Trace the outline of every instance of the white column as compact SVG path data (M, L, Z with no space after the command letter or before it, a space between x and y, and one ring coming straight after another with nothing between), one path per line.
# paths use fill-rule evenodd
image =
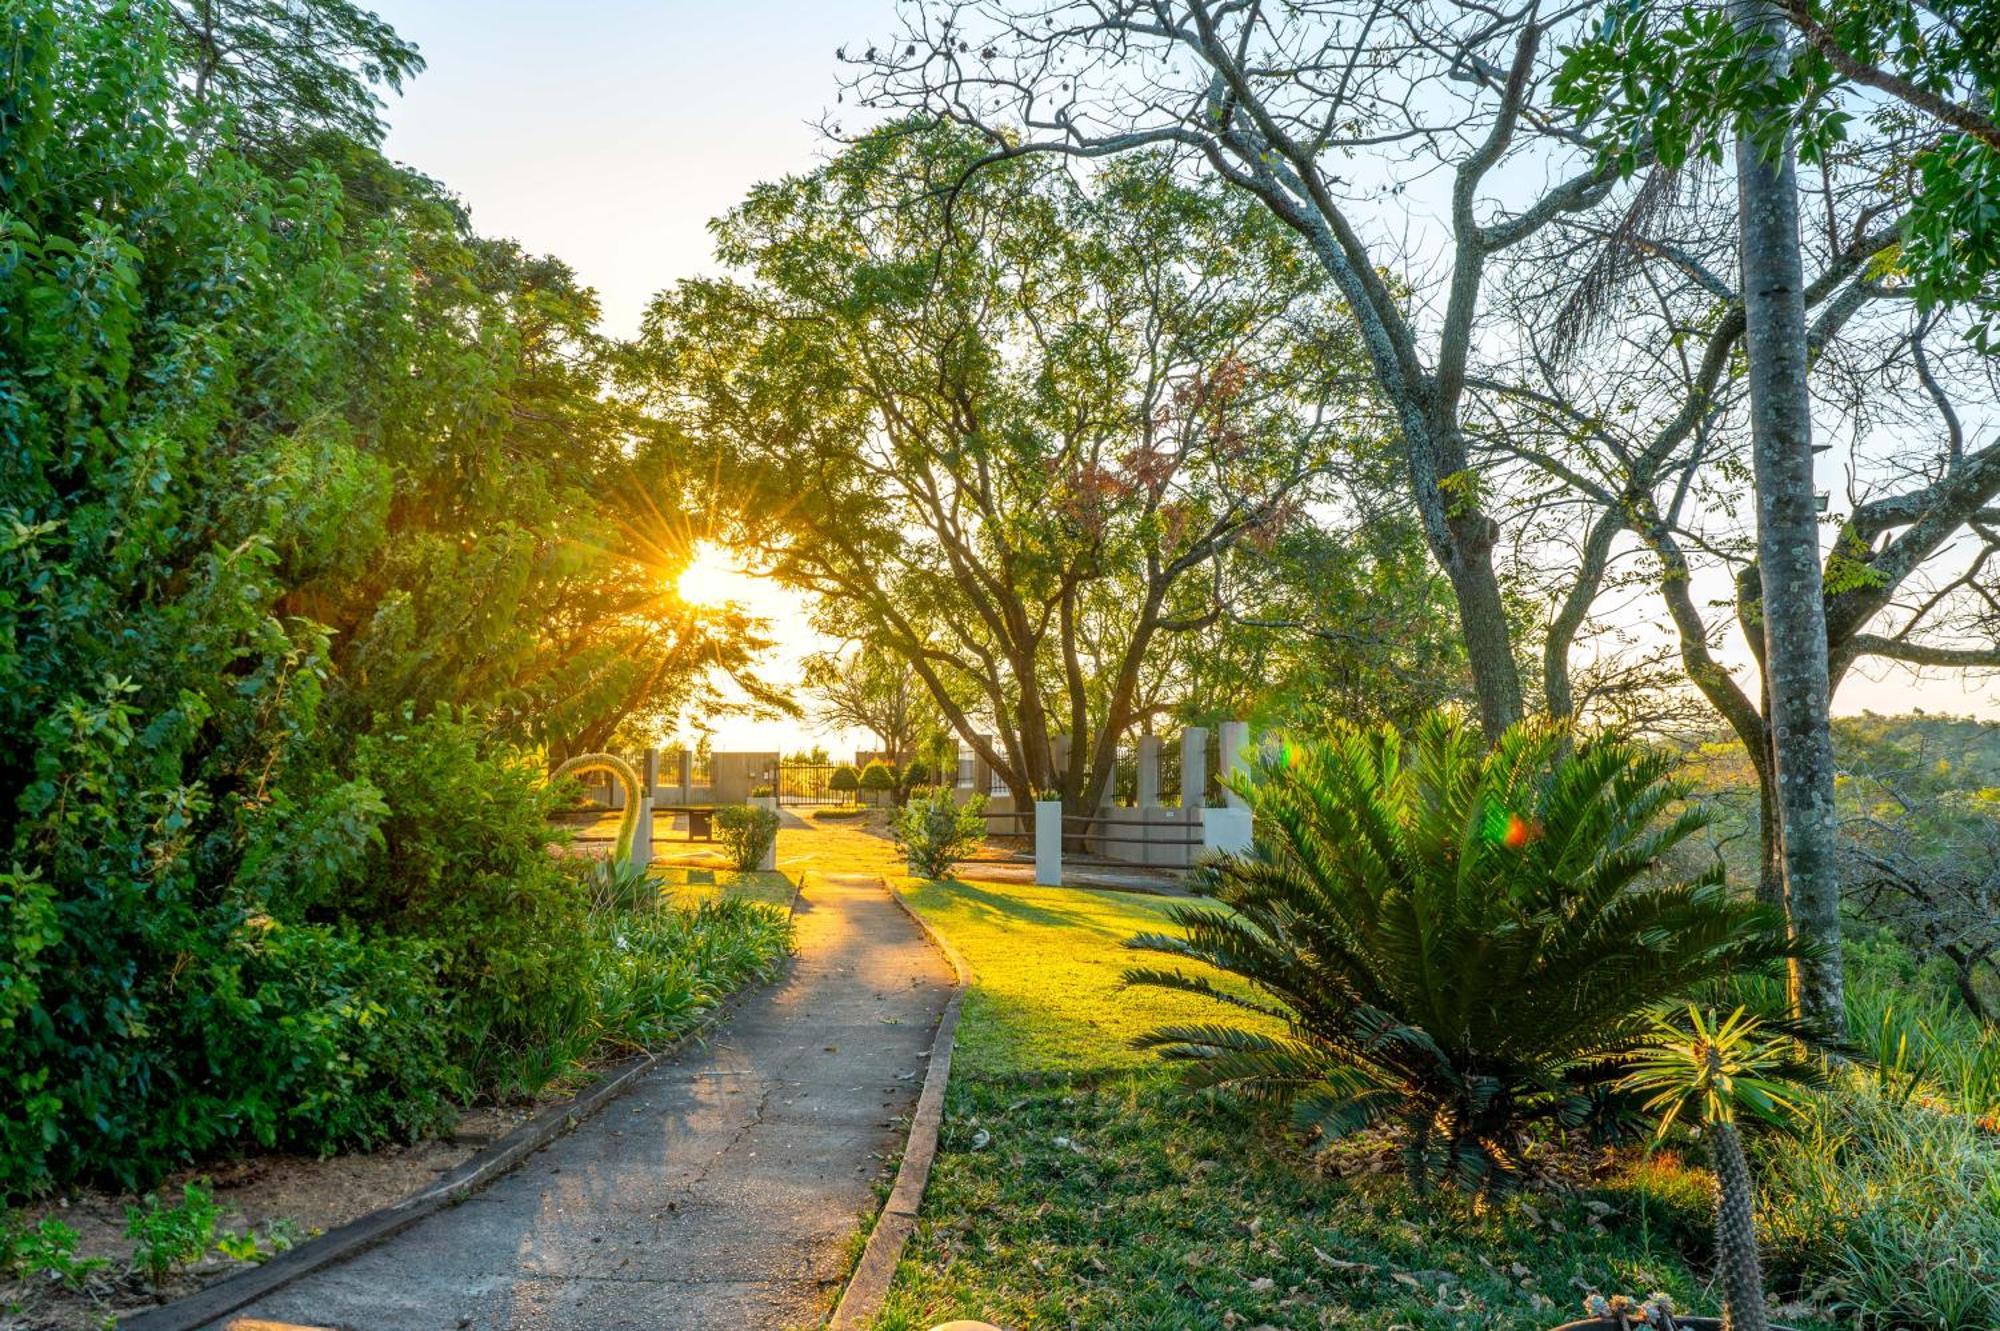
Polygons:
M1136 756L1137 771L1135 805L1142 810L1159 806L1159 770L1160 740L1157 735L1145 734L1138 738Z
M1220 766L1226 780L1235 780L1247 770L1247 753L1249 742L1249 724L1243 721L1227 721L1221 725ZM1234 790L1225 786L1225 804L1232 809L1247 809L1247 801Z
M1035 881L1038 885L1060 886L1062 881L1062 803L1058 801L1036 801L1034 805Z
M1183 809L1198 809L1205 803L1206 761L1208 734L1206 727L1189 726L1183 730L1181 745L1181 800Z

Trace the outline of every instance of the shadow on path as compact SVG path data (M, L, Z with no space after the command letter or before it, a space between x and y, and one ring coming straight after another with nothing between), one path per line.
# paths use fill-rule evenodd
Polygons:
M799 955L783 980L747 998L712 1042L648 1073L626 1095L464 1204L429 1218L383 1245L271 1295L239 1315L371 1331L436 1331L787 1326L815 1322L845 1276L849 1240L873 1202L872 1184L899 1152L937 1019L952 990L952 973L875 879L814 879L796 917Z

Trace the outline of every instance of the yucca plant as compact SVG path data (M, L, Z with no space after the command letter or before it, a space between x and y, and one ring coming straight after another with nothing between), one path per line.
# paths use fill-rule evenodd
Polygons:
M1650 1096L1644 1107L1658 1116L1658 1134L1663 1137L1680 1121L1700 1124L1717 1175L1716 1250L1724 1297L1723 1331L1770 1331L1754 1218L1755 1191L1738 1125L1745 1119L1781 1125L1798 1111L1793 1089L1825 1081L1824 1064L1804 1055L1796 1039L1767 1033L1764 1024L1740 1007L1721 1019L1690 1004L1685 1027L1664 1017L1656 1018L1650 1036L1628 1056L1631 1066L1619 1088Z
M1704 823L1664 754L1531 722L1511 727L1490 750L1461 719L1440 713L1409 734L1339 724L1321 741L1287 744L1260 760L1239 784L1255 816L1255 851L1206 863L1194 880L1229 909L1188 906L1171 912L1184 935L1144 934L1129 946L1214 967L1248 981L1249 995L1180 969L1128 970L1127 983L1174 988L1265 1015L1283 1030L1200 1023L1154 1030L1137 1043L1186 1064L1192 1080L1289 1103L1300 1126L1332 1138L1381 1122L1402 1124L1409 1176L1421 1186L1443 1174L1480 1189L1515 1178L1524 1130L1539 1120L1579 1125L1601 1104L1624 1056L1646 1036L1652 1011L1722 973L1772 967L1792 950L1774 912L1728 893L1719 869L1677 878L1664 857Z

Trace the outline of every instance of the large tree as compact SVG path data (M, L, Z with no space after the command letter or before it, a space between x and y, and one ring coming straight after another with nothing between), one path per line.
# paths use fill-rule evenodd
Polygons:
M647 318L654 408L725 451L748 495L739 533L781 579L821 595L828 628L896 651L962 738L991 762L1017 796L1058 788L1073 807L1093 807L1112 772L1119 740L1136 723L1158 640L1219 621L1218 585L1242 541L1297 522L1330 460L1365 423L1365 404L1340 385L1358 378L1318 270L1270 216L1216 189L1179 186L1157 161L1134 160L1080 181L1041 158L966 177L984 147L948 128L913 121L884 128L813 174L762 188L719 226L720 251L748 280L687 282L660 298Z
M1300 236L1350 308L1375 386L1398 429L1408 495L1458 604L1461 634L1484 729L1495 734L1529 705L1499 563L1503 535L1467 424L1476 393L1470 378L1486 344L1506 337L1483 317L1498 260L1563 216L1594 206L1615 184L1618 174L1546 111L1545 87L1557 57L1550 24L1536 5L1497 16L1489 6L1311 0L1277 6L1202 0L912 0L896 38L854 54L857 90L866 102L920 108L982 130L996 159L1031 152L1102 158L1149 147L1174 151L1259 200Z

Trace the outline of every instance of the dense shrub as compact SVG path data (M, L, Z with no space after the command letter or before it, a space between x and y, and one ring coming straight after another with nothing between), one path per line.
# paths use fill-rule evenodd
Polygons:
M873 760L862 769L858 783L860 790L876 794L896 791L898 784L897 772L894 766L881 760Z
M829 778L829 788L835 792L852 793L860 789L860 771L850 764L842 764L836 768Z
M775 840L780 823L779 817L774 810L754 805L729 805L718 809L714 816L715 828L734 866L741 871L759 868Z
M1687 791L1667 777L1667 756L1530 723L1511 728L1490 751L1464 722L1440 714L1404 735L1337 725L1326 740L1292 745L1259 763L1245 787L1260 836L1254 853L1209 862L1194 877L1233 910L1182 907L1172 913L1187 936L1144 935L1130 945L1241 975L1260 995L1248 1001L1197 972L1135 968L1131 982L1180 989L1282 1018L1287 1033L1206 1024L1169 1027L1140 1042L1188 1065L1192 1078L1289 1103L1299 1124L1331 1138L1386 1119L1401 1124L1413 1178L1445 1173L1477 1186L1511 1176L1522 1131L1533 1122L1577 1123L1590 1114L1617 1068L1608 1062L1646 1036L1651 1009L1723 974L1773 966L1790 948L1773 913L1729 894L1717 871L1678 881L1659 872L1663 855L1703 824L1698 810L1676 812Z
M533 763L510 756L471 721L444 712L420 722L405 722L359 742L356 769L381 792L389 810L370 854L369 871L340 904L342 914L397 934L424 937L433 951L441 984L451 996L450 1029L454 1054L463 1059L478 1090L509 1089L512 1060L586 1019L589 945L584 926L586 901L549 851L552 834L548 817L558 806L559 788L546 784Z
M934 784L936 780L932 767L920 758L911 761L902 772L901 777L902 786L906 790L913 791L922 787Z
M892 834L912 874L925 879L948 878L954 865L969 856L985 838L985 796L974 794L963 806L956 802L950 789L932 788L915 790L892 822Z

